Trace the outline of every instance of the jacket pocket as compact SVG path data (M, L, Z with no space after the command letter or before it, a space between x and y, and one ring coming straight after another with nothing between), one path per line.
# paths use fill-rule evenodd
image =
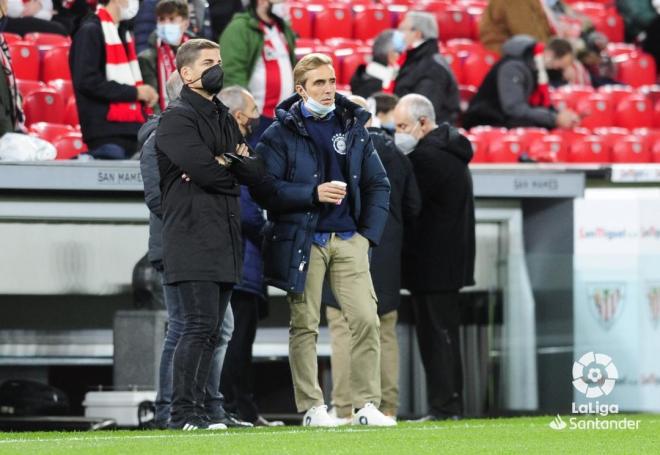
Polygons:
M279 223L266 228L263 248L264 264L264 268L265 276L271 280L288 282L293 252L295 247L294 241L296 236L297 226L292 224Z

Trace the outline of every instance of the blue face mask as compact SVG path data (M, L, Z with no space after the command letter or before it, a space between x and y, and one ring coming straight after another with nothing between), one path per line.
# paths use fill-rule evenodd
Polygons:
M304 103L305 108L313 114L318 117L324 117L335 110L336 107L334 102L331 106L326 106L318 102L306 93L308 99Z
M397 30L395 30L393 34L392 39L393 49L398 53L403 53L406 49L406 44L405 40L404 35L401 31Z
M165 23L157 25L157 34L160 39L165 42L171 45L176 46L180 44L182 37L183 33L181 30L181 25L176 23Z
M395 132L396 128L396 126L394 122L387 122L381 124L381 128L393 134Z

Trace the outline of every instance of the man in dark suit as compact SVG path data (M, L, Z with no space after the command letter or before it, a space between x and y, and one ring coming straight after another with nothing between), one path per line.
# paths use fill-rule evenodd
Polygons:
M437 420L460 417L462 413L462 373L459 340L459 289L474 284L475 224L472 179L468 165L473 155L470 141L447 123L436 124L433 106L428 99L420 95L407 95L399 101L394 114L397 131L394 141L412 162L422 197L422 210L404 248L404 275L412 295L418 342L426 374L430 414L423 420Z

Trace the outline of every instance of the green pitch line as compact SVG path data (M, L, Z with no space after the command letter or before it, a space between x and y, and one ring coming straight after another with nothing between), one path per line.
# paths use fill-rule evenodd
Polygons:
M599 421L627 419L640 421L637 430L598 429L570 430L570 416L562 416L567 428L560 430L549 428L554 416L526 418L467 420L456 422L441 422L420 424L400 423L397 427L384 429L357 427L324 430L295 427L232 430L217 432L204 431L190 432L162 431L115 431L76 433L0 433L0 454L92 455L97 454L168 454L185 455L222 454L303 454L307 455L326 454L443 454L450 453L471 454L475 453L576 454L660 454L660 416L646 415L618 415L605 418L599 417Z

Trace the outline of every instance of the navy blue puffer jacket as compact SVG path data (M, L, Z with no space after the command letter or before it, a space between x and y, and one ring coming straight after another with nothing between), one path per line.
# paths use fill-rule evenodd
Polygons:
M315 147L304 126L300 106L300 97L296 94L279 104L276 113L276 120L266 131L256 149L257 154L263 158L269 177L261 184L250 189L256 201L267 210L269 222L265 231L264 245L265 277L267 283L291 293L303 293L312 243L318 221L320 205L315 199L316 187L323 183L319 165L319 158L322 152ZM388 216L390 187L386 173L364 125L371 115L365 110L337 93L335 111L346 133L348 190L351 213L357 224L359 233L368 239L372 245L378 245Z

